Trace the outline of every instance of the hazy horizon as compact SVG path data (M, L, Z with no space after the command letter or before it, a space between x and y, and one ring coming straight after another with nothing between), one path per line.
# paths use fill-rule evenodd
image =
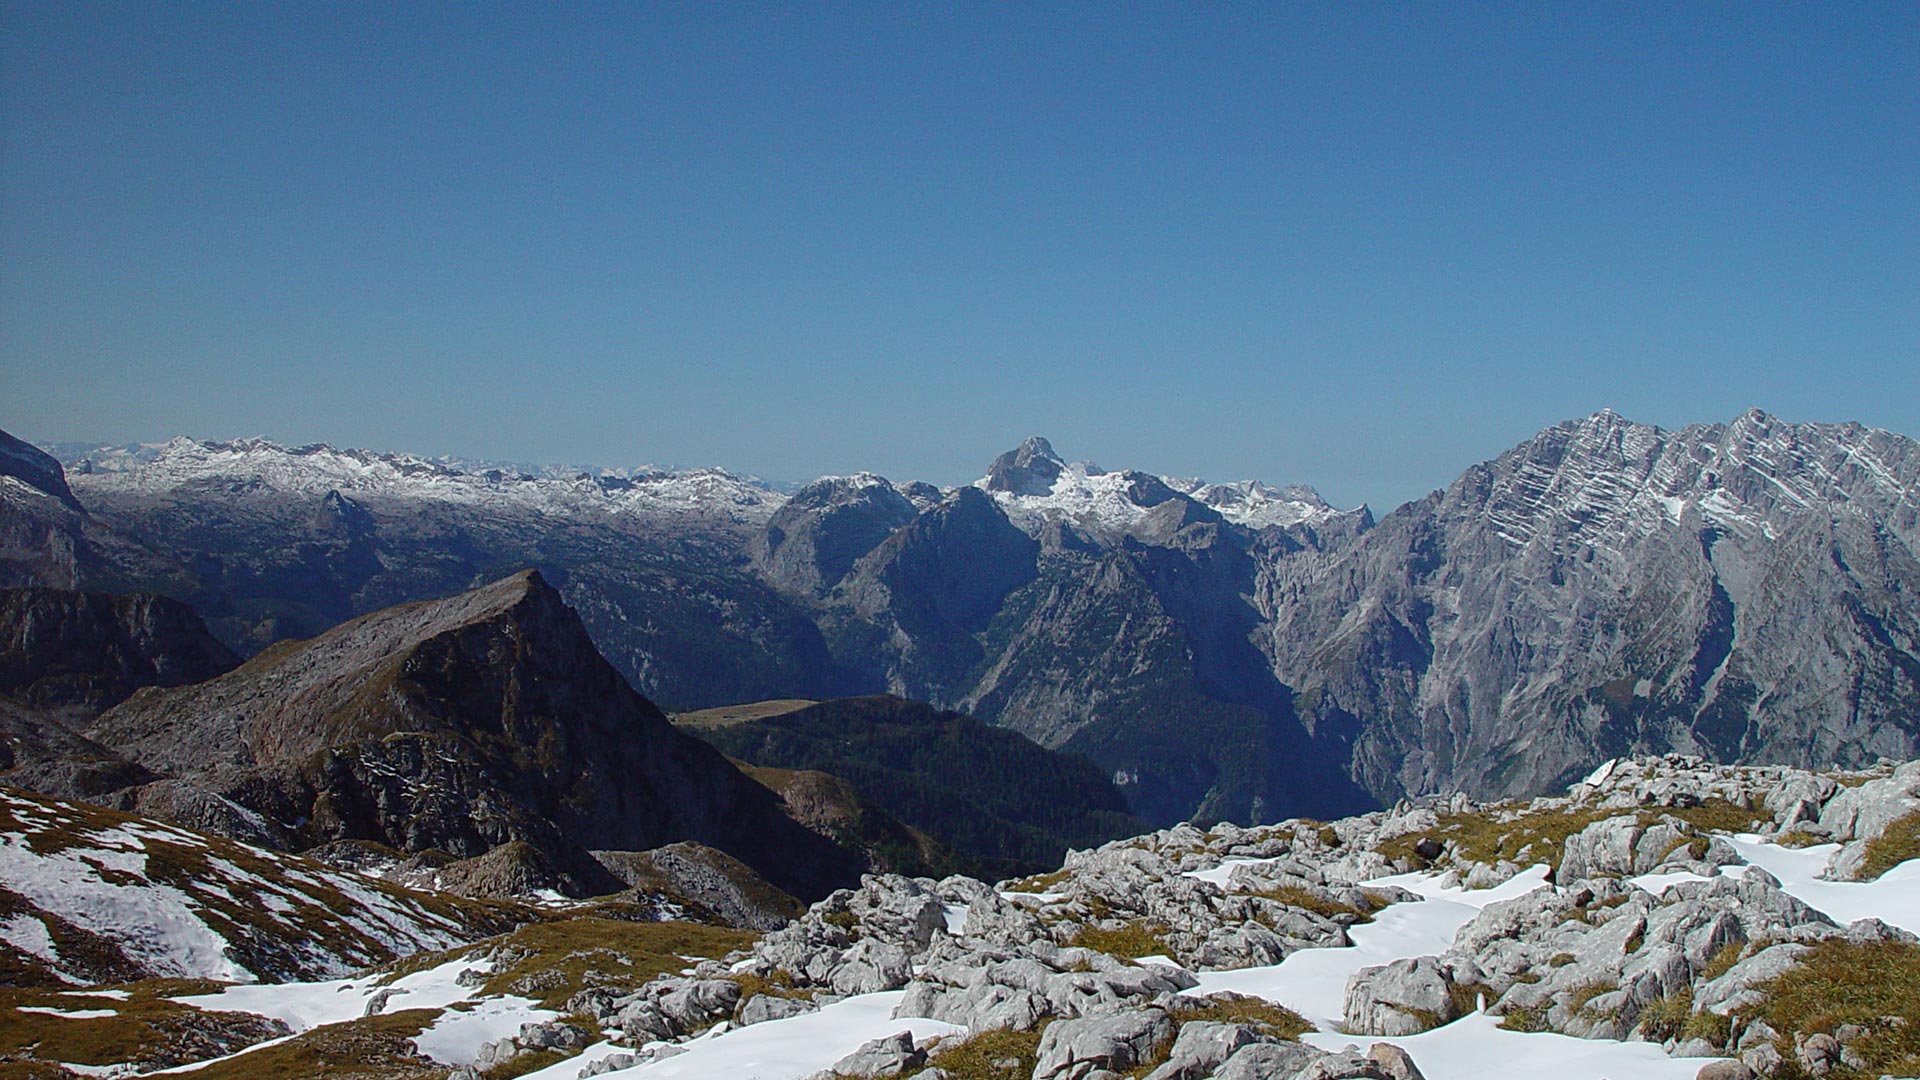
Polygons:
M38 439L11 431L61 458L83 448L124 448L140 445L158 445L178 436L201 442L234 442L257 437L289 449L321 443L339 449L414 456L424 459L454 461L474 465L506 465L535 469L626 469L655 468L673 470L716 468L789 492L822 476L876 473L899 485L922 480L947 489L980 480L994 456L1019 446L1017 439L982 461L970 474L949 476L900 475L873 468L857 468L795 476L773 474L720 461L677 461L670 458L639 459L622 461L549 461L433 452L416 447L348 444L324 439L288 441L263 432L240 435L198 435L183 433L156 439ZM1350 510L1366 505L1377 518L1448 485L1467 469L1518 445L1524 438L1482 458L1460 462L1449 476L1414 494L1385 503L1362 499L1343 499L1309 477L1179 473L1131 462L1106 461L1063 447L1043 432L1030 432L1049 441L1058 455L1070 463L1087 461L1109 471L1135 469L1167 477L1204 480L1210 483L1260 481L1276 486L1303 484L1313 488L1334 507ZM1787 416L1753 405L1780 421L1792 423L1850 423L1853 418L1811 419ZM1748 410L1734 416L1691 421L1681 425L1653 425L1669 432L1693 424L1725 424ZM1622 414L1629 422L1650 423L1633 416ZM1578 420L1583 417L1566 417L1556 423Z
M1398 506L1551 424L1606 408L1663 428L1729 420L1755 404L1783 417L1920 432L1920 34L1911 7L1376 7L933 9L727 5L237 6L9 4L0 76L0 426L34 440L268 437L471 459L720 466L785 482L868 469L891 477L962 483L1027 434L1047 435L1065 457L1171 475L1309 483L1338 505Z

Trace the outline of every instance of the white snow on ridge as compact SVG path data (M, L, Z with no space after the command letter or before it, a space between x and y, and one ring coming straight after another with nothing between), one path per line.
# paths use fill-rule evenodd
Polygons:
M55 942L46 923L31 914L17 913L0 920L0 939L21 952L36 957L57 967L60 960Z
M1327 504L1312 488L1301 485L1275 487L1255 480L1213 485L1196 479L1150 477L1138 472L1108 472L1088 461L1065 464L1045 495L990 490L986 476L972 485L987 490L1014 523L1031 532L1048 520L1065 520L1101 536L1123 535L1139 527L1155 508L1135 503L1129 490L1141 480L1156 481L1213 509L1229 521L1255 529L1269 526L1314 525L1360 511L1342 511Z
M1502 1029L1498 1018L1478 1012L1422 1034L1407 1037L1351 1036L1335 1032L1308 1033L1301 1040L1322 1049L1338 1050L1346 1046L1386 1042L1406 1048L1428 1080L1532 1080L1539 1077L1571 1080L1693 1080L1702 1066L1718 1058L1670 1058L1658 1044L1577 1038L1553 1033L1521 1033Z
M544 1022L559 1018L562 1014L556 1011L537 1008L531 999L509 995L481 1000L470 1010L449 1010L414 1038L415 1047L422 1054L441 1064L452 1066L470 1065L474 1063L483 1044L518 1034L522 1023ZM395 1006L402 1008L419 1007L401 999Z
M1758 836L1749 834L1726 839L1749 864L1770 873L1780 881L1782 889L1844 926L1858 919L1876 917L1890 925L1920 934L1920 860L1910 860L1890 869L1871 882L1836 882L1821 879L1831 859L1839 850L1839 845L1829 844L1796 849L1762 841Z
M1314 488L1304 485L1272 486L1260 481L1243 481L1210 485L1198 480L1166 478L1167 484L1215 510L1232 522L1256 529L1271 526L1316 525L1338 517L1359 513L1361 508L1341 510L1329 505Z
M963 1030L956 1025L920 1018L893 1019L892 1012L906 996L903 990L856 996L800 1016L758 1024L686 1043L686 1053L608 1075L696 1080L724 1077L757 1077L766 1080L804 1077L829 1067L865 1042L903 1031L912 1031L916 1041ZM545 1080L577 1076L578 1064L572 1070L529 1074Z
M763 483L718 469L540 470L529 472L360 450L341 450L322 444L289 448L261 438L211 443L177 437L169 442L130 449L94 450L67 463L68 484L80 492L159 495L183 489L221 487L238 494L257 489L321 497L331 490L353 498L370 496L427 500L493 509L569 513L721 516L752 523L764 522L786 498Z
M457 984L458 975L466 969L490 970L488 964L458 959L381 984L376 978L344 979L302 983L235 985L210 994L185 996L171 1000L210 1011L242 1011L282 1020L296 1033L364 1016L369 1000L381 991L392 990L386 1011L422 1008L444 1008L473 997L474 989Z

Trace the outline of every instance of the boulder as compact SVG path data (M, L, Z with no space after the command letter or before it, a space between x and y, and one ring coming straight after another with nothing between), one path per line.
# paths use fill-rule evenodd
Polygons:
M1148 1074L1145 1080L1203 1080L1240 1048L1254 1043L1267 1041L1256 1029L1248 1025L1206 1021L1192 1021L1181 1026L1167 1061Z
M1056 1021L1044 1031L1037 1052L1033 1080L1084 1080L1097 1070L1119 1071L1133 1068L1148 1059L1154 1052L1174 1038L1175 1024L1163 1009L1148 1008L1080 1019Z
M825 1075L840 1077L895 1077L920 1068L926 1061L926 1051L916 1048L911 1032L903 1031L864 1043L854 1052L836 1062Z

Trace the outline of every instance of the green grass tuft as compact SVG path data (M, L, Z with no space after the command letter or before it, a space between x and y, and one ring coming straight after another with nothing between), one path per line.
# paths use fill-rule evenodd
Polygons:
M961 1042L949 1045L950 1039L939 1044L929 1058L929 1067L941 1068L954 1080L1028 1080L1036 1065L1037 1049L1045 1024L1041 1028L1026 1032L999 1030L980 1032Z
M1920 857L1920 812L1915 812L1891 822L1882 834L1867 843L1864 853L1865 857L1856 879L1862 881L1871 881L1903 862Z

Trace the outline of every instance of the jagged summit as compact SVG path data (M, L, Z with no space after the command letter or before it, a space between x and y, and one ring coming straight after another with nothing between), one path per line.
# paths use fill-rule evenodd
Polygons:
M1034 496L1046 495L1051 492L1056 481L1066 467L1066 462L1057 455L1047 439L1032 435L1015 448L995 458L980 486L989 491Z
M1095 536L1130 535L1147 526L1147 517L1170 498L1186 498L1210 508L1228 521L1249 527L1317 525L1337 517L1351 516L1370 524L1370 513L1363 507L1350 511L1337 510L1308 485L1275 486L1252 480L1213 485L1199 479L1165 478L1137 470L1110 472L1089 461L1067 463L1044 437L1033 436L996 459L975 486L995 495L1011 518L1033 532L1049 521L1065 521Z
M1868 512L1894 512L1910 521L1920 503L1910 478L1920 464L1920 447L1908 438L1860 426L1785 422L1755 408L1725 424L1696 424L1671 432L1629 420L1610 410L1550 427L1484 465L1471 469L1448 491L1448 498L1481 511L1499 537L1516 546L1575 533L1605 543L1691 520L1728 532L1777 536L1789 515L1805 510L1847 505Z

